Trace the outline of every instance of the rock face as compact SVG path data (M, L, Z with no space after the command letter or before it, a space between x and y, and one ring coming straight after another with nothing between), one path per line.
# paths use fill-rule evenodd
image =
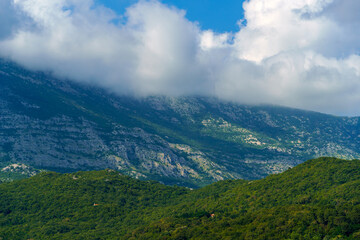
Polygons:
M18 179L22 179L34 176L42 171L33 168L24 164L15 164L13 163L1 168L0 171L0 182L9 182Z
M235 178L255 179L271 173L280 172L308 159L320 156L332 156L351 159L360 157L360 135L359 118L337 117L318 113L278 107L264 106L246 106L217 100L213 98L195 97L172 98L168 97L151 97L140 99L116 96L100 89L53 78L46 74L31 72L11 63L2 61L0 67L0 167L4 168L10 164L25 164L36 168L66 172L110 168L115 169L138 178L159 180L169 184L178 184L190 186L199 186L222 179Z

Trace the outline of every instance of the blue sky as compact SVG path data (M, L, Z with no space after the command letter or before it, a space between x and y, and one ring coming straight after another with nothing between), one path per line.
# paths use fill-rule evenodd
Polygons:
M186 10L186 16L189 20L198 22L200 26L203 30L211 29L216 32L236 32L240 29L237 24L238 20L243 19L243 10L242 5L245 0L224 0L220 1L216 0L162 0L162 2L168 5L173 5L180 9ZM99 0L102 4L114 10L119 14L123 14L126 8L127 7L137 2L137 0Z

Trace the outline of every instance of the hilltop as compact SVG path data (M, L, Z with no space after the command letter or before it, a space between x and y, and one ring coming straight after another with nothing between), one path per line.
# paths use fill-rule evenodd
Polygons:
M192 190L182 187L170 187L151 181L139 181L123 175L113 170L109 170L60 174L51 172L41 173L29 179L0 184L0 237L7 239L177 239L359 239L360 232L360 160L347 161L331 158L320 158L308 161L283 173L269 176L264 179L252 181L240 180L231 180L221 181L197 190Z

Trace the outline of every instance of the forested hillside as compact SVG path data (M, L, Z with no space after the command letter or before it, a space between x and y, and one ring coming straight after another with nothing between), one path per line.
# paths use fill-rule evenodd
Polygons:
M231 180L221 181L200 189L192 190L186 188L165 186L156 182L135 180L112 170L59 174L51 172L39 174L29 179L0 184L0 236L4 239L360 239L360 164L358 160L349 161L330 158L320 158L314 160L310 160L281 174L272 175L264 179L252 181L240 180Z

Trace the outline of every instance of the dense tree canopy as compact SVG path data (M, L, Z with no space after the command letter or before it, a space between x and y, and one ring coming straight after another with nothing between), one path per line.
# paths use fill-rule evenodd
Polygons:
M135 180L111 170L84 172L70 174L42 173L29 179L0 184L0 236L4 239L167 239L360 239L360 160L347 161L330 158L321 158L308 161L281 174L272 175L264 179L255 181L233 180L222 181L197 190L191 190L186 188L165 186L156 182Z

